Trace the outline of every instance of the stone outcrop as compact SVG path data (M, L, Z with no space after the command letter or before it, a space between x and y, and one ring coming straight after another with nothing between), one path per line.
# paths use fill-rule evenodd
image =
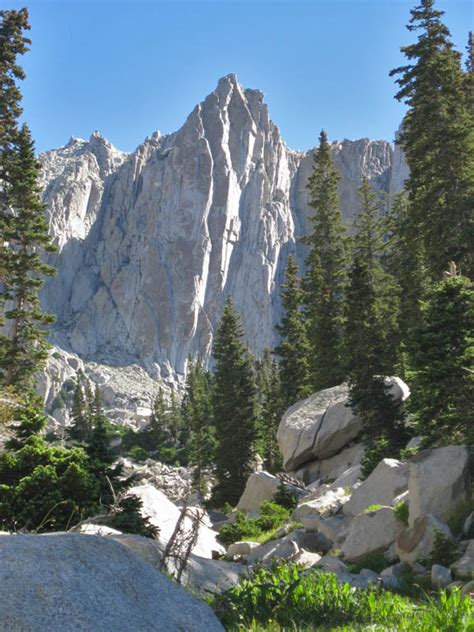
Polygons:
M279 426L277 436L284 463L285 470L294 470L301 464L311 460L327 458L337 453L360 433L362 425L360 419L353 414L348 404L348 389L345 384L315 393L306 399L298 402L287 410L282 419Z
M254 472L248 479L243 493L236 507L237 510L245 513L251 516L257 515L261 503L265 501L272 501L275 494L281 485L298 497L305 494L304 490L292 485L282 483L281 479L265 471Z
M345 560L352 562L358 561L371 554L385 551L396 539L403 526L396 518L394 511L391 507L382 507L374 511L368 511L357 515L351 523L347 537L341 550L341 554Z
M189 592L170 581L148 563L111 538L76 534L50 534L46 535L14 535L0 538L0 595L1 629L10 631L45 630L49 632L63 632L67 630L93 630L97 632L128 632L132 630L175 630L220 632L224 629L210 608Z
M345 505L343 510L346 515L356 515L360 513L370 506L375 504L386 505L392 505L395 498L407 489L408 483L408 464L394 459L383 459L377 466L369 476L352 494L350 499Z
M407 528L400 532L396 541L396 552L401 561L414 565L418 560L422 560L429 557L433 550L437 531L442 534L445 538L451 539L452 535L449 527L435 516L428 514L415 520L413 526Z
M468 487L469 465L469 457L468 450L462 446L448 446L446 447L422 451L411 459L408 489L409 489L409 523L412 527L418 518L428 514L433 514L443 520L448 519L457 506L465 499Z
M149 522L160 529L159 538L161 542L167 543L173 533L175 527L181 512L179 508L166 497L164 493L149 484L145 484L130 488L128 494L138 496L142 502L142 506L141 513L148 518ZM224 548L216 539L217 533L212 530L210 521L205 515L201 521L197 543L192 552L196 555L206 558L213 558L213 551L221 554L225 552Z
M215 91L195 108L179 131L163 136L156 132L130 154L121 153L96 132L89 140L73 139L65 146L42 155L44 197L54 240L61 251L50 259L58 268L58 275L47 282L42 293L43 306L58 317L51 338L55 344L87 361L118 368L140 365L154 379L171 384L181 381L189 355L209 358L214 331L227 295L231 294L241 313L249 344L257 355L275 342L274 325L281 316L279 289L289 253L294 253L301 262L305 254L296 239L307 230L308 203L306 185L312 166L312 153L290 151L270 117L261 92L243 88L232 74L220 80ZM357 192L362 176L368 176L375 189L383 193L399 191L404 168L398 152L388 142L363 140L332 143L332 153L341 173L340 190L343 215L348 224L359 210Z

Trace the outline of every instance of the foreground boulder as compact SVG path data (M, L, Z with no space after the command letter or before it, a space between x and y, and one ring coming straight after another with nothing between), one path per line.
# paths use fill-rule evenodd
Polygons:
M412 527L418 518L428 514L433 514L442 520L449 518L453 511L466 497L469 473L469 457L468 450L463 446L449 446L441 448L422 451L411 459L409 477L409 523Z
M170 581L150 565L110 538L69 533L70 534L20 535L0 538L0 597L1 629L6 631L25 632L35 631L62 632L69 630L103 632L128 632L135 630L150 632L162 630L196 632L221 632L223 628L210 608L187 591Z
M357 515L351 523L347 537L340 552L344 559L351 562L355 562L361 560L371 554L384 552L395 540L403 528L403 525L397 520L394 512L391 507L383 507L377 510L365 512Z
M394 459L383 459L368 477L352 494L351 498L344 506L344 513L347 515L356 515L363 511L368 507L375 504L386 505L392 505L394 499L407 489L409 469L408 464Z
M277 437L284 462L284 468L288 471L297 469L299 465L313 459L324 459L337 453L360 433L362 425L361 420L354 415L348 404L348 388L345 384L320 391L297 403L288 409L280 422Z

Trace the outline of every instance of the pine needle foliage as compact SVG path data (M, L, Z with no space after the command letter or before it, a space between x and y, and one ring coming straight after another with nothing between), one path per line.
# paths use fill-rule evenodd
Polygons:
M466 88L472 80L472 67L468 66L466 75L461 69L461 54L454 50L449 30L442 21L443 12L436 9L434 0L422 0L413 10L407 27L410 32L419 34L416 42L400 48L409 63L391 71L391 76L396 75L399 88L395 98L408 106L399 140L405 154L410 171L406 186L415 225L423 240L426 259L430 273L435 280L439 279L451 260L456 261L465 275L472 277L474 261L474 124L472 108L472 93L466 97ZM468 64L473 63L470 55Z
M312 173L308 181L309 203L315 214L309 218L311 226L310 234L303 239L303 243L309 246L309 253L306 259L307 270L304 278L305 308L310 346L310 362L311 384L314 391L339 385L345 378L343 334L344 316L344 293L347 281L348 263L347 239L339 204L338 186L340 175L332 160L330 147L326 133L323 129L320 134L318 147L314 156Z
M449 443L461 443L474 444L474 336L474 289L472 281L465 277L455 276L444 280L434 287L429 297L422 305L422 321L412 334L410 349L410 365L413 372L411 378L412 395L410 399L410 407L417 429L426 439L426 443L432 445L445 445Z
M285 276L285 280L281 287L281 294L283 310L283 315L280 323L276 328L280 336L280 343L275 349L275 353L279 358L279 371L280 375L282 404L286 408L309 395L311 391L310 378L310 346L308 341L306 325L303 313L303 292L298 273L298 267L293 257L289 255Z
M244 490L246 482L252 471L257 421L257 396L252 356L243 341L244 332L230 296L226 302L216 335L213 350L213 356L216 362L214 377L214 417L218 444L216 458L216 472L217 484L213 491L213 499L216 504L222 506L225 502L236 504Z

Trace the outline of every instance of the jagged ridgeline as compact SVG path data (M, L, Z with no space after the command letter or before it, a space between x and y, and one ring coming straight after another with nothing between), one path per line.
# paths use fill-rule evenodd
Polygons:
M250 349L258 355L276 343L274 326L282 317L279 290L289 254L295 253L301 265L304 257L298 238L307 232L307 179L312 169L312 154L289 150L270 116L261 91L242 88L233 74L220 79L216 90L194 109L180 130L162 137L157 131L131 154L122 153L95 132L88 141L72 138L66 146L42 154L44 198L47 203L51 232L60 252L51 258L59 273L45 284L42 295L44 309L58 316L50 340L85 359L118 366L140 363L153 377L172 380L184 372L188 355L209 358L213 336L227 295L231 295L240 312ZM388 195L400 190L407 173L401 152L387 141L364 140L335 142L331 150L341 174L340 193L344 220L350 225L359 207L357 189L363 176L367 176L376 191ZM315 122L314 141L319 127Z

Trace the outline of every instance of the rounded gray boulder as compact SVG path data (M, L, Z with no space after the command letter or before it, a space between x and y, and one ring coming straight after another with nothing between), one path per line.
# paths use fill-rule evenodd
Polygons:
M14 535L0 538L0 632L166 632L222 632L223 628L211 609L184 589L170 581L162 574L119 543L103 537L69 533L42 535Z

